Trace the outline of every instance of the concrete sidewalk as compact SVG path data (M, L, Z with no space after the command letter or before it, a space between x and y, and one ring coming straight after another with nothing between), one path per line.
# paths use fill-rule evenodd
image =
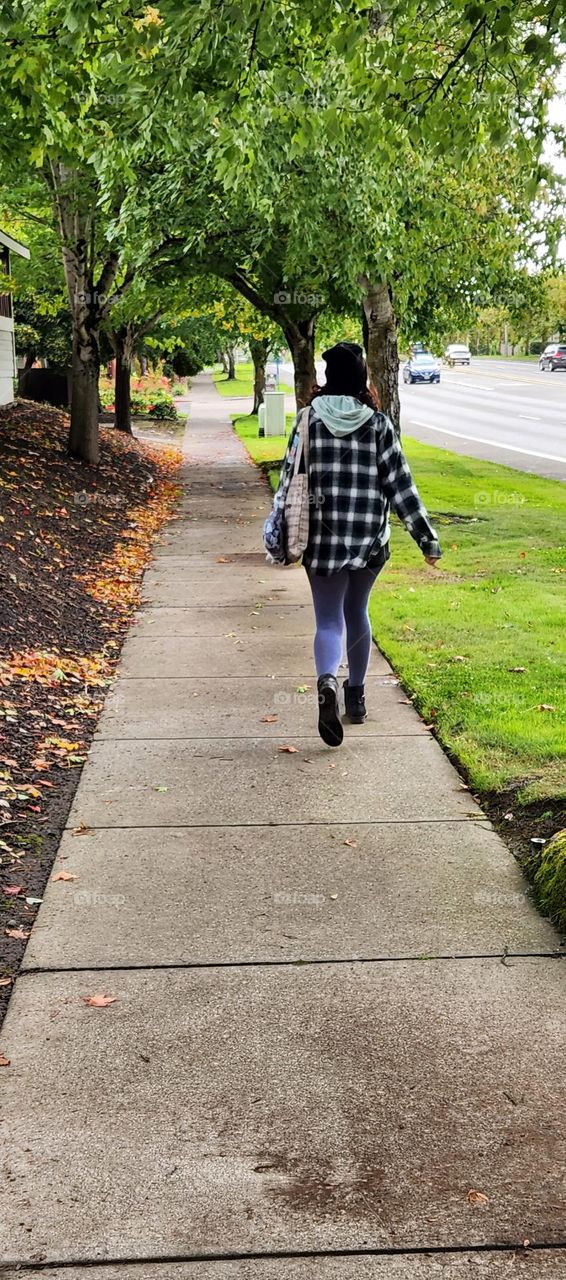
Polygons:
M77 879L49 882L0 1042L12 1065L2 1071L5 1167L0 1223L1 1277L33 1276L39 1269L55 1280L449 1280L566 1279L566 1145L564 979L557 938L533 908L515 863L400 690L388 664L376 652L369 682L370 721L349 729L339 753L325 748L317 735L310 598L302 569L275 570L266 565L259 538L270 495L225 418L225 407L206 376L195 379L181 518L169 527L145 580L145 604L124 650L121 668L82 777L56 863ZM84 996L113 997L107 1008L88 1007Z

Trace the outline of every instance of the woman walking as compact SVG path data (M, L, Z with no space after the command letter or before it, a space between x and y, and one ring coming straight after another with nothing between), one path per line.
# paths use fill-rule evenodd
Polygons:
M349 670L344 685L346 715L352 723L361 724L366 720L365 683L372 641L368 610L369 595L379 573L389 557L389 506L393 508L417 543L427 562L435 565L441 554L439 543L414 484L394 428L388 418L379 411L376 395L368 385L368 370L362 347L343 341L322 354L326 364L326 385L312 393L308 418L308 443L309 535L303 560L312 592L316 623L314 646L319 706L319 732L326 744L338 747L344 738L339 708L337 673L341 660L344 629ZM284 460L278 493L284 495L294 464L298 427L294 428Z

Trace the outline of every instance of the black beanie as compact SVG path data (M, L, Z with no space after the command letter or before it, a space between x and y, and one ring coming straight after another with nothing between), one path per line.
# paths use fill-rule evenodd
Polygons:
M321 354L326 364L326 386L323 390L330 394L347 395L358 397L367 385L368 373L366 359L363 349L359 344L348 342L341 342Z

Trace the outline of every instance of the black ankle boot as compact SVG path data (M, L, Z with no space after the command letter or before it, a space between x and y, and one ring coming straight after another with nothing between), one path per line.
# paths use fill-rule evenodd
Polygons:
M319 677L317 682L319 709L318 730L321 737L326 744L332 747L337 747L343 742L343 728L340 718L338 700L338 682L332 674L324 674Z
M364 723L367 718L367 713L365 704L364 685L356 686L350 686L347 678L344 682L345 708L346 714L351 723L358 724Z

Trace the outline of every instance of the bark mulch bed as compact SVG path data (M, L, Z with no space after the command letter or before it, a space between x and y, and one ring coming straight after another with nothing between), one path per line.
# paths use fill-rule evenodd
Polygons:
M175 477L182 456L174 448L143 443L101 427L101 463L95 470L67 456L68 415L45 406L18 402L0 408L0 1016L4 1011L55 854L99 714L127 630L139 600L141 576L151 554L153 537L174 509L179 493Z

